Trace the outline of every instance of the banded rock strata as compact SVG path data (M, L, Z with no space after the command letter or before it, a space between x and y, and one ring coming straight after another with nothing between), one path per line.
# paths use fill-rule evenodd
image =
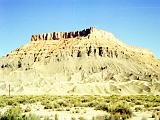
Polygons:
M77 94L92 94L101 95L119 94L123 95L136 94L160 94L160 88L158 87L160 84L160 61L154 57L152 53L146 49L133 47L127 45L118 40L113 34L98 29L94 27L89 28L81 31L71 32L57 32L34 35L33 34L29 43L13 51L0 59L0 88L1 94L7 94L8 90L8 84L12 85L11 86L11 94L56 94L60 95Z
M49 33L34 35L32 35L31 39L32 41L43 40L51 40L66 39L80 37L84 37L88 35L95 30L97 30L93 27L88 28L90 29L81 30L83 31L69 32L57 32Z

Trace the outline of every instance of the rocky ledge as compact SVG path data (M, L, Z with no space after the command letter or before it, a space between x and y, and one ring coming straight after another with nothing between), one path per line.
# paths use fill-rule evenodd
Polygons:
M32 35L31 40L31 41L44 40L53 40L66 39L70 38L85 37L87 36L98 29L94 28L96 27L90 27L90 28L79 31L67 32L56 32L48 33L40 34Z

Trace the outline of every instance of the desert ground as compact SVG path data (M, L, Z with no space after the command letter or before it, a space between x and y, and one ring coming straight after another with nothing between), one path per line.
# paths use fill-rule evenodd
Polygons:
M108 96L74 96L76 95L70 96L54 96L44 95L42 96L1 96L0 99L0 119L3 120L11 120L9 119L18 120L24 119L27 120L159 120L160 118L160 96L149 96L145 95L129 96L120 96L116 95Z

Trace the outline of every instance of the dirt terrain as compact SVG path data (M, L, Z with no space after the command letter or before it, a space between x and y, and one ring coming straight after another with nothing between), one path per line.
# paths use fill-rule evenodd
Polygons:
M10 93L13 95L40 95L44 94L55 95L111 95L115 94L120 95L136 95L140 94L155 95L160 95L160 62L150 51L146 49L129 46L123 43L119 40L111 33L100 30L94 27L92 27L81 31L69 32L57 32L34 35L31 36L31 41L1 58L0 59L0 95L8 95L10 84Z

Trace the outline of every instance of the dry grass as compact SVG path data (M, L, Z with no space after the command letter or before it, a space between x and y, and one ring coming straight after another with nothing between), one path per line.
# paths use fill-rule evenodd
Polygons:
M11 108L6 111L2 116L1 114L1 119L6 118L10 119L12 117L16 117L14 118L21 117L31 117L35 118L37 117L33 115L27 116L23 116L25 112L31 112L31 108L29 105L35 103L40 102L44 107L44 109L50 109L54 111L72 111L71 108L91 107L95 109L96 110L100 110L104 111L109 114L105 117L103 115L103 119L107 120L108 119L121 119L119 118L127 119L132 117L132 112L135 111L143 111L141 110L143 109L137 105L143 106L146 110L160 106L160 96L143 96L145 95L139 96L115 96L117 95L109 96L48 96L44 95L46 96L1 96L0 99L0 107L3 108L6 106L10 106ZM158 108L157 110L155 109L152 115L152 118L159 117ZM28 105L25 109L21 109L20 105ZM78 109L73 110L73 111L79 111L74 113L78 113L82 110ZM57 117L54 119L58 119L58 118L57 114L55 117ZM96 116L92 119L96 120ZM138 106L133 109L132 109L134 106ZM83 115L82 117L79 119L83 119ZM37 118L38 120L38 115Z

